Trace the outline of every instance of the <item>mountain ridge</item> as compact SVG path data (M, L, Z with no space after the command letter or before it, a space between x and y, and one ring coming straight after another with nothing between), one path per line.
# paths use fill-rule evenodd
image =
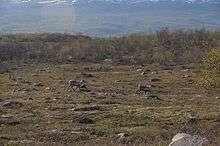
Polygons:
M85 3L101 3L99 2L106 3L110 3L119 4L123 3L130 4L151 3L156 3L165 2L172 3L176 2L181 3L198 4L203 4L207 3L211 4L220 3L220 1L216 0L3 0L3 2L14 3L18 4L22 4L26 3L26 4L30 3L41 4L73 4L73 5Z
M0 33L48 32L55 32L76 34L80 33L93 36L119 36L131 33L148 32L153 32L159 30L164 27L179 28L205 28L213 30L220 30L220 10L219 12L220 2L218 5L212 2L218 2L217 0L201 1L190 3L180 0L137 0L79 0L75 1L69 0L21 0L1 0L0 7ZM132 2L138 2L136 3L130 3Z

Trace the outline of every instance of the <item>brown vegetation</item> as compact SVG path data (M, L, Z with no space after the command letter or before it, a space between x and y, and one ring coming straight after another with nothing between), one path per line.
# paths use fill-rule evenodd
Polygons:
M114 63L127 64L135 64L158 63L162 65L178 64L193 63L197 63L201 61L204 54L217 46L219 35L217 32L211 32L204 29L198 30L174 30L165 29L153 34L149 35L135 34L117 38L116 37L110 38L92 38L85 36L73 36L65 34L32 34L4 35L0 36L0 61L3 62L7 61L14 62L51 62L55 63L62 62L94 62L103 61L110 58Z
M92 38L85 36L75 36L64 34L32 34L4 35L0 36L0 137L0 145L81 145L85 144L96 145L138 144L143 145L168 145L175 133L182 132L201 135L208 138L213 145L219 145L220 141L219 85L220 55L218 47L220 36L219 32L211 32L204 30L177 30L173 31L166 29L151 35L135 34L117 38ZM78 86L79 90L67 90L69 86ZM208 89L198 88L197 83L202 86ZM136 90L147 92L136 94ZM217 87L209 90L209 87Z

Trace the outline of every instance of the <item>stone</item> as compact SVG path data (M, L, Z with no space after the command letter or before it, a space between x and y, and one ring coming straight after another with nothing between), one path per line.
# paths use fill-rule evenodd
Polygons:
M32 84L32 82L31 81L23 80L22 83L27 84Z
M3 103L2 106L4 107L11 108L15 108L23 105L19 102L15 101L7 101Z
M81 124L92 124L95 122L93 120L87 117L83 116L79 117L73 120L75 122Z
M153 71L149 74L152 75L157 74L157 72L155 71Z
M104 93L100 92L96 94L100 97L105 97L107 95Z
M158 78L154 78L150 80L152 81L150 82L160 82L162 80Z
M27 93L27 91L21 91L22 95L23 94Z
M24 79L21 77L17 77L17 80L21 80L20 81Z
M197 123L200 119L197 117L190 115L188 117L188 121L186 121L190 124L191 123Z
M58 95L62 93L59 91L55 93L58 94Z
M210 144L210 142L206 139L208 138L202 138L201 136L197 135L190 136L192 135L184 133L183 133L179 133L177 134L173 137L172 142L168 145L171 146L202 146Z
M76 131L72 131L69 133L74 134L82 134L84 132Z
M143 69L138 69L135 71L139 72L143 71Z
M91 111L100 110L100 107L96 105L88 105L84 106L80 106L73 109L73 111Z
M128 134L124 133L120 133L116 135L118 136L118 138L122 139L128 136Z
M37 128L41 126L39 124L35 124L34 127Z
M58 80L59 85L60 84L64 84L66 82L63 80Z
M37 74L33 74L30 76L35 77L40 76Z
M48 90L52 89L49 87L44 88L47 90Z
M184 69L181 71L185 72L189 71L189 69Z
M50 131L53 133L56 133L57 131L57 129L55 129Z
M191 135L184 133L179 133L175 135L172 139L172 141L176 141L182 138L186 137L190 137Z
M192 76L186 74L186 75L181 76L184 78L188 78Z
M85 77L89 77L87 78L92 77L93 77L93 75L89 73L81 72L81 75Z
M195 97L199 97L198 98L203 96L201 95L195 95Z
M32 97L28 97L28 100L33 100L33 98Z
M14 116L12 115L1 115L0 118L12 118Z
M146 75L147 73L146 72L142 72L141 75Z
M44 86L43 83L39 82L40 83L34 83L34 86L40 87Z
M151 94L148 96L148 100L150 97L150 99L161 100L163 99L159 98L159 96L155 94Z
M39 71L43 72L47 70L45 69L40 69Z
M72 61L72 59L75 59L71 56L68 56L67 59L68 61Z
M6 114L8 115L1 115L0 118L0 125L4 127L4 126L8 125L12 125L12 126L20 124L20 123L17 118L13 115L12 115Z
M10 84L10 86L18 86L20 84L17 82Z
M101 72L107 72L112 71L112 68L109 66L101 66L97 67L96 71Z
M89 95L92 97L96 97L98 95L94 92L90 92Z

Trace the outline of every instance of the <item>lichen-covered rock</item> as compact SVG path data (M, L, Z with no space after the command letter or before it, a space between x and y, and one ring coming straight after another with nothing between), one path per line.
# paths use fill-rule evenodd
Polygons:
M188 134L184 133L179 133L173 137L172 142L168 145L171 146L204 146L209 144L209 140L208 142L207 138L204 138L198 135L194 135L192 136Z

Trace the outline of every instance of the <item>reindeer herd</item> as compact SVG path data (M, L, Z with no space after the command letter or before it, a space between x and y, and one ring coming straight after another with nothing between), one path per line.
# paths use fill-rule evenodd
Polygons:
M78 89L79 91L83 92L87 92L91 91L89 90L87 85L85 81L83 80L78 81L76 80L69 80L68 85L69 83L67 90L71 89L75 91ZM138 94L145 93L143 94L151 93L151 85L143 85L139 84L138 87L137 91L134 93Z
M67 91L74 90L72 91L77 91L77 90L81 92L90 92L90 89L89 89L87 84L86 81L82 80L69 80L68 83ZM151 86L152 85L143 85L139 84L135 93L138 94L144 93L146 95L148 93L152 93ZM9 71L8 73L10 81L11 80L16 80L13 74L11 74L13 73Z

